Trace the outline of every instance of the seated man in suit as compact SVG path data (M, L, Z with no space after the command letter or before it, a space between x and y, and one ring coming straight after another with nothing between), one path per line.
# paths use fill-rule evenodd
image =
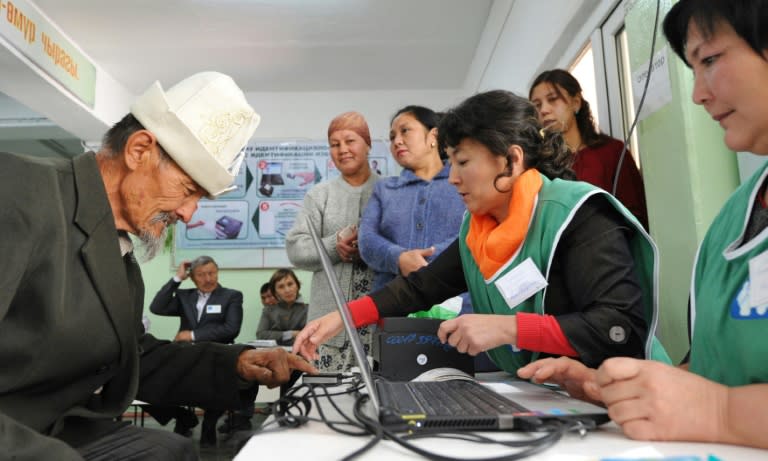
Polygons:
M174 340L191 342L212 341L227 344L232 343L239 333L241 328L243 312L242 308L243 300L242 292L222 287L218 282L218 265L210 256L200 256L192 261L182 261L174 277L160 289L150 305L151 312L160 316L180 316L180 328ZM191 279L196 288L180 289L180 285L187 278Z
M194 342L209 341L227 344L232 343L240 331L243 314L243 294L239 291L222 287L218 282L218 266L214 259L209 256L200 256L192 261L184 261L180 264L174 277L160 289L150 305L150 311L155 314L165 316L178 316L180 320L179 331L173 340L177 342ZM184 435L190 435L193 427L197 425L197 418L191 411L181 407L168 408L162 407L149 408L150 413L161 423L166 423L172 416L176 417L175 432ZM207 408L204 415L200 442L201 446L212 446L216 444L215 424L225 410ZM196 288L181 289L180 285L187 278L191 279Z

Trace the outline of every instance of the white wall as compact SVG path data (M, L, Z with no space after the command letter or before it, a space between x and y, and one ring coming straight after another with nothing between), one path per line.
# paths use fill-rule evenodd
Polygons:
M466 95L463 90L419 91L403 90L405 91L365 91L266 93L248 93L247 98L256 111L261 115L262 121L254 136L257 139L293 139L297 138L326 140L327 127L332 118L341 113L352 110L362 113L368 122L372 138L383 139L388 138L390 117L401 107L411 104L418 104L437 110L443 110L461 101Z
M529 82L534 78L542 64L556 47L573 35L573 31L568 31L576 22L581 23L583 18L595 3L595 0L550 0L542 1L518 0L513 3L494 48L491 59L478 86L479 91L491 89L502 88L527 96Z

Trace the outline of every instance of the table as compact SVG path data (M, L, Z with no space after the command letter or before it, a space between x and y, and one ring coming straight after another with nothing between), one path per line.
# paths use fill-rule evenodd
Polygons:
M666 456L696 455L705 461L711 456L710 460L733 461L754 461L768 459L768 452L756 449L714 444L671 442L650 442L632 441L623 436L616 424L610 423L600 429L590 432L583 440L577 434L568 434L554 446L527 459L551 461L595 461L606 458L660 458ZM333 432L321 423L311 422L301 428L254 435L234 459L238 461L261 460L268 454L270 458L319 461L324 460L338 460L362 447L368 439L346 436ZM495 447L478 445L473 443L450 440L433 439L418 441L420 447L455 457L477 458L510 453ZM358 458L362 460L425 459L389 441L381 441L370 451ZM522 438L519 434L495 432L494 436L509 438Z
M616 424L608 423L582 437L574 433L567 434L551 448L525 459L552 461L596 461L607 458L637 459L642 458L660 458L672 456L697 456L706 461L755 461L768 459L768 451L727 445L699 443L634 441L626 438ZM269 458L321 461L326 460L338 460L362 447L371 438L347 436L333 431L323 423L311 421L298 428L256 433L236 456L235 461L262 460L267 453ZM509 448L448 439L423 439L415 442L422 448L448 456L470 459L484 458L512 453ZM382 440L372 449L356 459L366 460L425 459L389 440ZM509 432L484 432L495 438L509 440L527 438L528 434ZM352 397L344 396L336 400L345 412L352 407ZM332 420L341 420L326 401L322 407ZM318 417L318 412L314 405L310 416Z

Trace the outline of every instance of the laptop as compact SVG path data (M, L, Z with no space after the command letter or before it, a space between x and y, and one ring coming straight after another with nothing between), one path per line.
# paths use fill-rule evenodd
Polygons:
M480 383L474 380L456 379L441 381L392 381L373 375L361 341L329 257L311 220L307 219L311 236L329 283L365 387L381 424L393 431L425 430L430 431L485 430L530 430L544 429L553 421L582 422L585 428L592 428L610 420L606 409L571 397L549 387L520 380L506 373L494 375L493 382Z

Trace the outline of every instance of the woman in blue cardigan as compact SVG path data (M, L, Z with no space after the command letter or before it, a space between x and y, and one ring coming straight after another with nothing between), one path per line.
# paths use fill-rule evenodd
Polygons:
M457 237L465 207L455 189L448 181L449 168L440 157L437 146L437 132L438 114L428 108L410 105L400 109L391 120L390 139L390 149L394 160L404 169L399 176L383 179L378 182L362 216L359 234L359 244L361 257L374 272L373 290L377 290L400 274L405 276L429 263Z

